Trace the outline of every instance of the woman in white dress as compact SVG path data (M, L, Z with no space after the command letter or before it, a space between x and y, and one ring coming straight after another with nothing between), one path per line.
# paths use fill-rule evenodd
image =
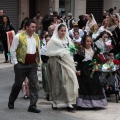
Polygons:
M109 33L108 34L105 30L104 32L102 32L101 38L95 42L96 46L100 49L102 53L106 53L110 52L110 46L112 41L111 41ZM109 46L108 44L109 42Z
M56 110L58 106L56 105L60 102L66 103L67 105L67 110L70 111L74 109L75 108L71 105L73 104L76 104L76 99L78 96L78 83L75 71L75 65L73 59L73 58L70 54L69 48L72 44L71 40L69 37L68 31L66 25L62 24L61 24L57 26L50 41L48 42L47 47L46 55L49 56L49 59L47 63L48 77L50 81L51 89L51 95L53 103L52 105L52 109Z
M86 25L85 30L87 33L87 35L90 35L94 33L96 29L97 23L93 15L94 14L88 14L87 19L88 20Z

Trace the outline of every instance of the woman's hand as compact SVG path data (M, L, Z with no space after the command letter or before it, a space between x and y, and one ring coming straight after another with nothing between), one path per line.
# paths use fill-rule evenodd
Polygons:
M81 72L80 71L76 71L76 73L79 77L81 74Z

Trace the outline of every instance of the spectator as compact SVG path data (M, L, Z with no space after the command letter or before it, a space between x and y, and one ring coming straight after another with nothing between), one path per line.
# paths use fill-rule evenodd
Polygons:
M88 14L87 19L88 20L86 25L85 30L87 33L87 35L90 35L94 33L95 31L95 29L97 25L96 21L93 15L94 14Z
M55 26L54 25L50 25L48 29L49 34L52 35L53 35L54 29L55 31Z
M79 29L84 29L82 28L86 26L86 22L83 15L81 15L80 14L78 23Z
M3 47L1 35L1 30L2 20L4 13L4 11L2 10L0 10L0 52L3 53Z
M58 17L59 16L53 16L53 20L52 25L54 25L56 28Z
M75 21L72 15L72 13L68 13L68 19L67 24L68 30L69 30L73 28L73 24Z
M82 29L79 29L78 24L79 23L75 22L73 24L73 29L69 30L69 35L71 39L74 39L74 32L78 31L81 38L84 34L84 33Z
M109 14L112 18L113 14L114 10L115 9L111 8L109 10Z
M1 26L1 36L4 49L5 53L5 59L4 63L8 63L8 54L7 56L8 52L8 49L7 36L6 32L13 30L15 31L14 27L10 24L10 21L8 16L3 16L3 17L2 21L3 19L2 23L3 22Z
M107 12L105 11L103 11L102 22L105 18L106 20Z
M101 36L102 36L100 39L95 42L96 46L103 52L101 53L106 53L110 51L110 47L109 46L108 47L106 43L109 39L110 41L110 37L109 33L108 33L104 31Z
M46 14L42 21L43 29L44 31L48 31L48 27L50 26L50 18L49 14Z
M60 18L63 22L62 23L66 24L67 22L66 16L63 14L61 18Z
M79 32L77 31L74 32L74 37L73 41L76 42L80 43L82 38L80 36Z
M36 33L38 33L39 37L42 31L42 21L43 17L42 19L41 14L38 10L36 14L36 16L32 19L35 21L36 25Z
M4 11L2 10L0 10L0 26L2 24L2 20L4 13Z
M18 32L23 31L21 30L25 30L25 23L28 22L26 21L30 19L27 17L26 18L25 17L23 21L22 21Z
M53 11L53 16L58 16L58 12L57 11Z

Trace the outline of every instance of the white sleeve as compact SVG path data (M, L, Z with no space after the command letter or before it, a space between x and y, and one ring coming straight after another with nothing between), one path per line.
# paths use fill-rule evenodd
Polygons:
M98 48L101 49L102 49L101 41L97 40L95 43Z
M100 35L97 33L93 33L92 35L92 39L94 40Z
M76 21L73 19L72 22L72 24Z
M70 29L68 32L69 32L69 36L73 34L72 33Z
M80 37L84 36L84 33L82 29L79 29L79 31Z
M13 40L10 50L12 62L14 65L18 63L16 55L16 50L18 46L19 42L19 34L16 34Z

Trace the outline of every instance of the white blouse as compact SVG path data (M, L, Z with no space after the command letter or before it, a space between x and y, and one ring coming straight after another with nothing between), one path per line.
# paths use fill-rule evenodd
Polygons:
M85 49L85 59L82 61L85 61L92 60L92 59L94 55L94 50L93 52L92 48L88 49Z
M19 34L20 33L16 34L14 39L13 40L10 50L12 61L13 64L17 64L18 63L16 55L16 50L19 44ZM27 37L27 54L35 54L36 52L36 42L33 36L29 37L28 35Z

